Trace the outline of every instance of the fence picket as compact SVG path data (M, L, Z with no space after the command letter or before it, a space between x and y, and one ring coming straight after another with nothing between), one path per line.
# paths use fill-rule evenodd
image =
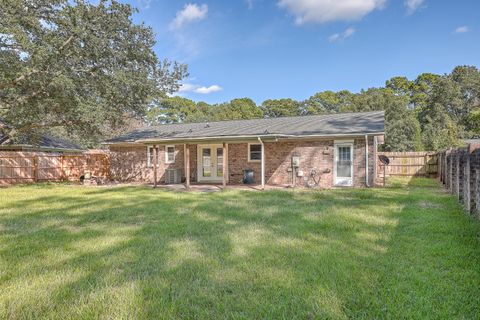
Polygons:
M386 168L386 176L421 176L436 177L438 174L438 155L434 152L378 152L378 155L385 155L390 159L390 163ZM383 166L379 161L378 164L377 172L383 172Z
M108 154L104 153L95 153L73 154L66 155L37 152L28 152L6 151L0 153L0 185L6 185L29 182L52 181L78 181L80 176L84 174L86 170L90 170L93 176L102 177L107 177L109 173L108 158Z

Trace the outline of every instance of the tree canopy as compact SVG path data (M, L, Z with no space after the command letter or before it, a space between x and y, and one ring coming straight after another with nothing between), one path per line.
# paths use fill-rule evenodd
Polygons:
M422 73L412 80L400 75L387 80L384 87L364 89L357 93L346 91L321 91L302 101L291 99L269 99L258 105L248 97L212 105L173 95L179 88L181 80L187 76L187 65L159 59L154 52L155 38L150 27L132 22L133 7L114 0L100 0L96 5L87 0L0 0L0 121L7 124L0 129L13 140L24 134L42 133L46 131L73 137L87 145L93 145L101 139L141 125L201 121L210 121L381 110L386 112L386 134L385 149L395 151L418 150L437 150L456 145L460 139L480 138L480 73L476 66L458 66L448 74Z
M292 99L288 98L289 99L271 99L267 100L262 103L261 108L263 111L265 117L270 117L293 116L297 116L301 114L300 103Z
M160 123L168 123L171 116L168 110L175 110L173 118L188 122L254 118L320 114L343 112L358 112L384 110L386 120L385 125L386 137L383 149L393 151L436 150L443 149L457 145L460 139L480 138L480 71L474 66L458 66L450 74L440 75L429 73L421 73L414 81L400 75L387 80L384 87L362 90L358 93L353 93L346 90L338 91L325 91L316 93L304 101L298 101L291 99L269 99L257 106L250 98L236 99L226 103L211 105L204 102L196 103L185 98L173 99L179 103L175 108L162 109L158 105L153 112L162 114Z
M191 100L177 96L173 97L168 97L158 100L155 107L150 108L147 114L147 119L149 123L158 124L165 124L185 122L197 112L197 105Z
M1 0L0 11L0 118L9 125L7 134L14 139L17 135L45 130L61 130L73 135L89 137L93 140L124 124L126 119L144 116L148 106L154 101L178 90L180 80L187 75L187 66L167 60L160 61L153 51L155 40L152 30L145 25L133 23L131 17L134 11L131 6L114 1L101 0L97 5L85 0Z

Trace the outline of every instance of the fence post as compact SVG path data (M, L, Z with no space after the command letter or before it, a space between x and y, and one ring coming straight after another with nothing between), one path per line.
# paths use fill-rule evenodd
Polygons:
M448 188L449 192L453 194L454 190L453 183L453 160L454 154L451 150L449 158L449 179Z
M445 159L445 152L441 152L440 154L439 152L438 164L438 168L440 177L440 181L441 181L443 185L445 181L444 163Z
M428 177L429 176L429 172L428 157L427 159L428 155L426 153L424 156L424 163L425 177Z
M444 157L445 153L443 152L441 153L439 153L438 163L439 177L443 185L444 182Z
M448 165L448 149L444 154L444 160L443 164L444 166L443 171L444 169L444 180L443 182L446 188L448 189L448 169L447 171Z
M477 216L475 217L480 218L480 166L478 162L480 159L477 159L477 165L475 179L474 183L475 185L475 191L474 210L474 216Z
M470 159L470 166L471 182L470 186L471 192L471 214L477 218L480 218L480 145L470 145L469 150L471 158Z
M462 150L460 150L458 160L458 197L459 201L463 203L464 197L464 192L463 188L464 184L464 172L465 156L465 152Z
M464 165L463 172L463 189L462 187L463 195L463 201L465 208L469 213L470 211L471 206L470 201L470 153L467 151L465 155Z
M448 151L445 151L445 181L442 182L445 184L445 188L448 190L450 188L449 184L450 180L450 175L448 170L450 167L450 150L446 150Z
M447 165L446 167L447 156L447 152L445 152L447 151L443 152L442 168L443 174L443 179L442 181L445 186L446 184L446 177L447 173L446 171Z
M441 182L442 182L442 168L441 153L437 153L436 157L437 167L437 174L436 178Z
M34 182L37 182L38 180L38 157L36 154L33 159L33 170Z
M460 160L462 155L457 151L457 155L455 158L456 162L455 163L455 194L456 194L458 199L460 200Z
M66 175L64 167L64 156L62 155L60 156L61 172L61 180L63 181L67 180L65 179Z
M104 158L104 173L107 179L109 180L111 179L110 168L110 154L106 154Z

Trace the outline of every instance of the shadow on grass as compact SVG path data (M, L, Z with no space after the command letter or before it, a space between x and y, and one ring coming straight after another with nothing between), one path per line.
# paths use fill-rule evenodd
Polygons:
M410 184L383 189L311 191L274 191L264 192L230 191L215 193L179 193L142 187L78 188L68 186L22 189L28 194L19 200L14 188L5 191L11 195L0 212L0 253L5 271L0 274L1 304L7 318L35 317L56 318L303 318L383 318L386 314L396 317L454 315L461 311L468 317L479 314L471 297L478 297L478 241L474 238L479 226L458 213L458 206L449 196L430 191L434 186ZM441 207L428 207L429 203L441 203ZM468 275L469 283L460 274Z

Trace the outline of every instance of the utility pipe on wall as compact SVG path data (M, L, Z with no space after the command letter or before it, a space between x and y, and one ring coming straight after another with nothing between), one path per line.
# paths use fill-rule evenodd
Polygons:
M158 156L157 151L160 151L158 150L157 149L158 145L153 145L153 174L154 180L153 187L156 188L157 186L157 174L158 160Z
M365 135L365 182L367 187L370 187L369 180L369 166L368 159L369 155L368 140L368 135Z
M259 143L260 141L261 147L261 183L262 191L265 187L265 160L264 143L259 136L258 138Z
M374 136L373 139L373 160L374 158L373 165L373 179L372 177L373 182L373 186L377 185L376 184L377 174L377 164L378 158L377 154L378 150L378 145L377 136Z

